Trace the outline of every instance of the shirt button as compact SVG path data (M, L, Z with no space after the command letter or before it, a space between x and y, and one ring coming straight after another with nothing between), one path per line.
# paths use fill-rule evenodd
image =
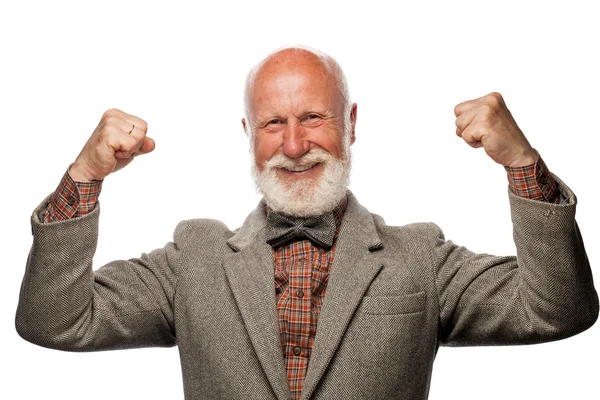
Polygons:
M303 257L299 259L298 258L298 263L301 264L301 265L306 263L307 261L307 259Z
M70 196L67 201L67 204L71 206L74 205L76 201L75 197L71 196Z
M304 297L304 293L302 289L298 289L296 292L296 296L299 298L303 298Z
M301 353L302 352L301 347L297 346L296 345L293 349L293 352L295 356L299 356Z

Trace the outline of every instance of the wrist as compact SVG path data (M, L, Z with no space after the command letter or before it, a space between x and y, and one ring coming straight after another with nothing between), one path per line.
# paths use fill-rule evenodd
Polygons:
M81 182L88 183L94 181L100 180L102 179L97 179L87 172L87 170L84 165L76 160L69 168L67 172L71 178L75 182Z
M539 157L539 155L535 149L530 148L525 150L512 159L514 160L503 166L507 167L514 168L519 168L528 166L532 165L536 163Z

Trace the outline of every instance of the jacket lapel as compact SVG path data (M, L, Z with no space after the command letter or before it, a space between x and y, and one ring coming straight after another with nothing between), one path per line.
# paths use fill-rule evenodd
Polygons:
M271 247L266 243L265 232L266 221L264 204L262 201L257 208L251 213L237 233L228 241L228 245L236 252L227 257L224 262L224 269L254 348L264 371L278 399L289 399L290 395L282 351L276 307L274 275Z
M314 345L306 377L303 386L302 399L309 399L323 375L341 341L347 327L366 290L383 265L370 257L370 252L382 247L382 243L376 231L372 215L360 205L352 194L348 191L348 204L336 246L335 258L331 269L325 298L318 324Z
M276 306L273 264L271 247L266 243L265 230L266 224L265 205L262 201L227 244L236 252L225 258L224 268L249 335L261 364L278 399L289 399L290 395L282 351ZM330 273L325 301L322 308L311 358L303 387L302 398L307 399L311 396L330 362L363 295L382 266L370 256L370 252L380 248L382 243L376 231L372 215L359 204L354 196L348 191L348 204L336 246L336 254Z

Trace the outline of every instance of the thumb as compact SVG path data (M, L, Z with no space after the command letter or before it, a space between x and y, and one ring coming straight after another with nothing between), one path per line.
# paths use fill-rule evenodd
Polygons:
M154 140L151 138L146 136L142 145L138 151L137 154L146 154L152 152L155 148L156 145Z

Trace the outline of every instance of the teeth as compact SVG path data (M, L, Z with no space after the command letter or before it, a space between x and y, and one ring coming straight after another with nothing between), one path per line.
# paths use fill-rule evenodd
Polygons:
M309 169L313 167L316 164L307 164L309 165L304 165L286 166L285 168L286 170L296 172L301 172Z

